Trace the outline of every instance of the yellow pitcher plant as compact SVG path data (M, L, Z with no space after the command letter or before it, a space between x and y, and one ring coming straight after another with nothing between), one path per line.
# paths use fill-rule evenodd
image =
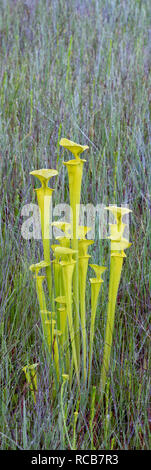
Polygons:
M128 241L128 240L123 237L123 233L125 226L122 220L123 216L131 211L127 208L122 207L110 206L105 209L111 210L116 220L116 224L110 224L111 233L110 237L108 237L111 241L111 247L110 268L109 291L108 299L107 316L105 339L103 358L101 374L100 389L102 396L104 391L108 373L109 369L110 358L112 343L114 325L115 311L118 290L121 277L122 268L123 264L123 260L126 256L124 250L132 245Z
M46 302L45 295L43 287L43 281L45 280L46 276L44 275L39 275L39 271L44 268L46 269L50 264L50 263L43 261L40 262L35 264L32 264L29 269L34 273L34 275L36 282L36 287L37 295L39 302L41 316L42 326L44 337L46 342L49 335L47 331L47 327L45 321L46 321L46 317L44 312L46 312Z
M90 381L90 377L92 361L93 344L94 334L94 329L96 313L97 306L100 289L102 283L104 282L101 276L102 276L103 272L107 269L105 266L101 266L90 264L90 267L95 271L96 277L97 278L90 278L91 288L91 316L90 335L89 355L89 364L88 377L88 381Z
M80 158L81 154L88 149L88 145L81 145L62 137L60 144L65 150L72 153L73 159L63 162L68 172L70 204L72 217L70 221L51 221L51 201L53 190L49 186L49 180L58 174L57 170L49 169L34 170L30 174L40 180L41 187L36 189L37 198L40 211L41 229L43 245L43 260L30 266L30 270L33 274L35 279L37 295L39 303L44 344L47 351L47 359L53 362L56 379L52 381L53 387L60 386L62 378L72 386L73 372L80 394L81 386L88 387L93 379L92 369L96 318L100 303L99 298L101 287L103 282L102 275L107 268L96 264L89 264L94 241L87 238L90 227L79 225L79 212L83 171L85 160ZM109 286L104 347L99 391L103 397L109 371L114 325L117 296L122 271L123 261L126 256L125 251L131 245L124 235L126 225L122 218L131 211L126 207L117 207L113 205L105 208L113 213L115 221L110 226L110 265ZM30 388L35 402L37 386L36 378L33 374L36 364L23 368L28 384L34 383L34 388ZM90 278L91 310L90 315L87 299L87 284L89 268L93 268L96 277ZM61 231L55 240L50 241L50 224ZM55 389L51 396L55 396ZM90 246L91 253L87 252ZM77 417L76 413L75 418L75 427Z
M30 172L30 174L37 177L41 184L41 188L35 189L37 196L38 203L40 211L41 225L42 237L43 241L44 259L46 262L50 263L50 207L51 199L53 190L48 185L50 179L54 176L58 175L57 170L48 169L43 169L39 170L35 170ZM50 297L51 295L52 284L51 275L51 267L49 263L46 269L47 280L49 292Z
M72 141L62 138L59 144L71 152L76 158L63 163L68 169L69 186L70 200L70 204L72 211L72 232L73 236L72 241L72 247L75 251L75 271L73 277L73 288L74 296L75 310L74 327L76 331L76 340L77 357L78 363L80 366L80 333L79 310L79 298L78 269L78 236L79 214L79 209L81 192L81 188L83 169L83 165L86 160L80 159L79 155L89 148L86 144L86 146L79 145Z
M72 282L73 274L76 261L71 257L75 254L75 250L67 248L59 247L61 248L56 248L55 253L65 256L65 255L69 258L66 260L64 259L60 261L60 264L62 268L63 279L66 302L66 305L68 320L70 336L72 349L73 357L78 384L79 385L80 384L79 377L79 366L77 358L77 354L75 340L76 335L74 329L73 317L72 310Z
M81 327L83 343L83 374L84 382L86 382L87 372L86 362L87 360L87 345L86 324L86 307L85 303L86 297L86 282L87 278L88 264L90 256L87 251L89 246L94 243L94 241L81 238L80 239L78 243L78 249L79 255L78 259L79 263L79 291L80 309L80 313ZM83 230L83 235L87 234L88 228L89 227L82 227L82 228L81 232L79 229L79 235L81 235Z

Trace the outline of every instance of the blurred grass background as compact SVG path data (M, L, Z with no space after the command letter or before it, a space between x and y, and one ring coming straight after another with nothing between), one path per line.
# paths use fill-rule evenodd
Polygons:
M151 114L151 19L150 0L7 0L0 0L0 174L1 180L0 203L0 236L1 250L0 291L1 305L0 328L1 340L0 449L63 449L68 447L60 409L60 394L54 399L51 393L51 378L41 346L39 311L34 282L29 271L29 265L39 260L42 253L40 242L24 240L21 235L22 218L21 213L23 205L31 202L36 203L33 180L28 176L31 170L39 168L57 168L60 176L54 182L54 203L69 202L68 180L66 171L62 164L64 153L59 146L60 137L65 137L90 147L84 169L81 203L126 204L134 211L130 217L130 240L134 243L127 253L119 290L111 365L105 404L94 424L94 442L97 449L149 449L151 442L150 376L151 362L150 346L151 292ZM102 357L108 285L107 273L97 313L93 363L92 384L98 384ZM77 424L77 449L90 449L92 445L89 426L90 402L87 391L83 391ZM40 362L38 371L39 391L37 405L33 403L21 368L28 362ZM109 242L96 239L94 248L90 250L93 262L109 264ZM64 403L69 435L73 436L73 416L77 398L75 388L70 396L64 394ZM89 287L87 298L88 318L90 310Z

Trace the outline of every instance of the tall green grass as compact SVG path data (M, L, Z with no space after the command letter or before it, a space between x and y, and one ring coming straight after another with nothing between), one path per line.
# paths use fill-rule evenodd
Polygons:
M0 231L1 258L0 285L1 308L0 315L1 354L0 405L0 449L65 449L75 441L77 449L105 448L122 449L150 449L151 413L149 405L150 397L150 372L151 364L150 333L151 251L151 176L150 165L151 143L151 90L150 1L88 0L81 2L77 0L44 0L22 1L0 0L0 174L1 178L0 205L1 218ZM40 333L39 309L35 292L35 287L29 272L29 264L39 261L42 253L41 241L24 240L21 235L22 218L21 213L23 205L31 202L36 203L28 172L36 168L57 168L59 173L55 189L55 203L69 202L67 175L62 164L63 152L58 145L61 135L90 146L83 178L82 203L98 204L128 203L133 212L130 218L130 239L133 243L125 262L119 290L110 370L107 389L102 410L93 410L94 419L92 424L92 391L83 390L79 404L75 385L70 396L65 387L63 396L64 416L61 411L61 390L54 398L51 393L51 363L48 369L42 345ZM92 382L94 386L99 382L105 330L107 286L105 282L97 312L93 359L93 371ZM38 377L38 398L35 406L22 370L25 363L39 362ZM96 239L92 249L94 262L108 265L108 242ZM87 297L87 321L89 326L90 301L88 288ZM74 413L78 407L78 416L75 429Z

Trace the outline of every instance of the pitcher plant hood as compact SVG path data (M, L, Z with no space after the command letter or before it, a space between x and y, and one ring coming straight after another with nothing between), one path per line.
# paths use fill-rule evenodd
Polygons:
M72 141L65 138L62 138L60 142L61 147L62 146L71 152L78 161L79 159L79 155L89 148L87 145L84 146L76 143Z
M40 181L42 185L42 187L48 186L49 179L53 177L54 176L58 175L58 171L53 169L40 169L38 170L34 170L30 172L30 174L38 178Z

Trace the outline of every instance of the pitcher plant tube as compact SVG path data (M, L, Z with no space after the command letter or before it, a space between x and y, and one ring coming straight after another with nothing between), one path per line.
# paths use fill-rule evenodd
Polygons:
M81 187L83 171L83 167L85 160L80 159L79 155L89 148L87 145L83 146L76 143L67 139L61 138L60 145L62 146L73 154L76 158L63 163L67 168L68 172L69 184L70 204L72 211L72 232L73 236L72 241L72 247L75 251L75 268L73 276L73 290L75 307L75 311L74 322L76 333L76 346L77 354L78 368L80 365L80 333L79 310L79 289L78 276L79 272L78 267L78 236L79 214L79 209L81 193Z
M97 306L99 294L102 282L103 283L104 282L101 276L102 276L103 272L107 269L105 266L99 266L95 264L90 264L90 267L95 271L96 277L94 278L90 278L91 288L91 314L90 333L89 353L89 360L88 379L88 383L90 383L90 378L92 361L93 345L94 333L94 329L96 313Z
M43 244L44 256L44 260L49 263L50 261L50 220L51 220L50 216L51 200L52 194L54 190L48 187L49 180L54 176L58 175L57 170L49 169L43 169L39 170L34 170L29 173L36 177L41 182L41 188L35 189L37 196L38 203L40 211L41 225L42 236ZM50 263L46 269L47 280L48 284L49 294L51 296L52 283L51 274L51 268Z

